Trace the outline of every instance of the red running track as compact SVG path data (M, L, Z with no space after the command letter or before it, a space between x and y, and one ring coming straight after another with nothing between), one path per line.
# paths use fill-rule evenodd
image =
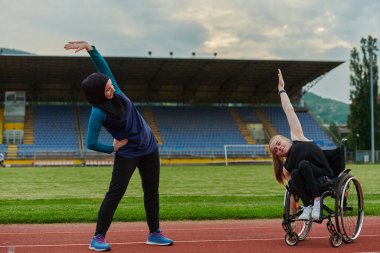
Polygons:
M107 241L112 247L112 252L130 253L164 253L236 253L269 252L284 253L290 252L325 253L334 252L367 253L380 252L380 217L365 217L363 226L360 236L351 244L343 244L338 248L330 247L328 231L325 224L314 224L309 236L303 241L292 247L287 245L284 240L284 232L281 225L281 220L237 220L160 222L165 235L175 240L174 246L150 246L145 244L147 233L147 225L142 222L113 223L107 235ZM32 252L44 253L93 252L88 249L88 245L96 224L18 224L16 225L0 225L0 253L26 253Z

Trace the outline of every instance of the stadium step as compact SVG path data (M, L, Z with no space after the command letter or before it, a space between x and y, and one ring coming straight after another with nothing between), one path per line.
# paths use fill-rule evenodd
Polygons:
M256 110L256 114L259 118L269 135L270 137L270 138L279 133L277 131L268 119L265 114L261 109L257 108Z
M265 114L261 109L257 108L256 110L256 114L259 118L268 134L269 134L270 138L271 138L279 133L277 131L274 127L271 122L270 122ZM270 154L269 148L267 145L265 148L269 155L269 152Z
M231 108L229 111L238 127L243 136L247 143L248 144L255 144L255 140L252 137L245 123L241 120L240 116L236 110Z
M32 106L27 106L26 109L25 117L24 130L24 144L33 144L34 142L34 111Z
M152 130L154 135L157 140L158 144L163 144L163 142L160 134L158 128L157 124L154 118L153 112L151 108L144 108L143 112L146 120L147 120L148 123Z
M7 159L16 159L18 158L17 153L18 149L17 145L13 144L9 144L8 146L7 155Z

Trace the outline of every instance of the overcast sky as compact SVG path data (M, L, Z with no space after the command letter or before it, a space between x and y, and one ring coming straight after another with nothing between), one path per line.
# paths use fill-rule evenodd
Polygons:
M191 57L191 52L196 52L196 57L203 58L213 57L214 52L218 53L217 58L238 59L322 60L333 61L345 61L345 63L334 69L315 85L310 91L327 98L332 98L349 103L349 64L350 52L354 47L360 48L360 38L370 35L380 40L380 0L260 0L102 0L0 0L0 47L10 48L27 51L39 55L61 55L72 56L73 52L63 51L63 45L69 40L86 40L95 45L104 56L148 56L148 51L152 51L152 57L168 57L171 50L175 57Z

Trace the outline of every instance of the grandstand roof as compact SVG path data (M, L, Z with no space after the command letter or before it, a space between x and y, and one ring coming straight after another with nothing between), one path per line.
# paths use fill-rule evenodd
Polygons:
M125 57L105 57L121 89L135 102L168 102L191 103L246 103L250 104L265 103L278 103L277 88L277 69L281 68L285 78L287 93L297 101L303 86L314 82L339 65L343 63L342 61L303 61L281 60L239 60L211 58L207 59L157 58L143 57L139 58ZM0 55L0 87L1 97L7 90L25 90L29 101L69 101L76 100L83 101L83 96L80 91L80 81L95 70L89 57L32 56L20 56Z

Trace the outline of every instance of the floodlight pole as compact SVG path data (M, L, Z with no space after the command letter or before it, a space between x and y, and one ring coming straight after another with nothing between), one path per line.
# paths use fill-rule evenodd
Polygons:
M369 58L370 72L370 94L371 112L371 163L375 163L375 157L374 138L374 113L373 94L373 76L372 63L373 45L373 41L370 42L372 43L368 45Z

